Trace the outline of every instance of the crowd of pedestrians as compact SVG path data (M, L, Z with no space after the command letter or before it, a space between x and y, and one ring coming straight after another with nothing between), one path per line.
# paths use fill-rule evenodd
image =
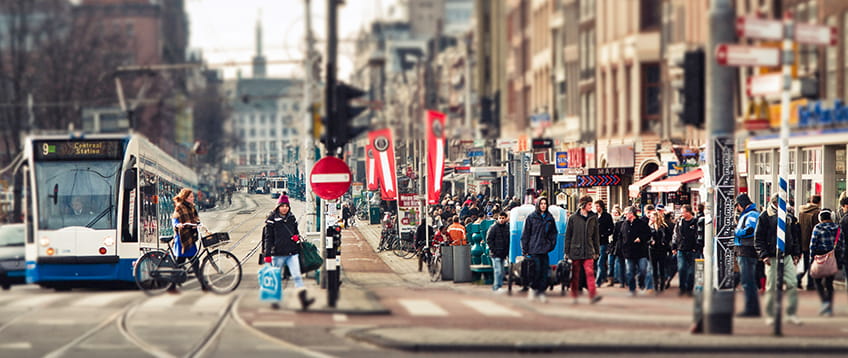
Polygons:
M692 296L695 285L695 259L703 258L705 217L703 206L679 205L676 214L662 205L624 206L615 205L608 211L606 202L583 195L579 200L575 211L568 216L564 244L564 259L571 260L570 292L575 304L582 290L586 288L591 304L600 301L599 287L627 287L631 296L659 294L671 288L673 279L677 276L677 295ZM458 197L445 196L439 205L433 206L428 220L434 224L436 235L444 237L453 245L467 245L467 225L495 219L485 237L495 276L492 290L504 293L503 284L510 244L509 211L523 204L535 204L535 210L526 217L520 243L523 255L538 267L554 267L547 254L556 247L557 225L549 210L550 204L544 194L528 191L527 195L502 200L481 194ZM821 197L813 194L795 216L794 203L788 202L782 265L786 316L789 323L802 324L797 315L799 289L817 290L821 300L821 316L833 316L834 272L816 273L810 268L829 254L842 271L846 260L845 241L848 230L848 194L843 194L837 211L821 208ZM776 240L778 233L778 197L774 195L762 209L746 195L741 193L735 200L737 214L733 249L737 260L734 279L744 298L738 317L762 317L760 294L764 293L762 305L766 323L771 324L775 316L775 301L778 274ZM530 283L529 299L545 302L550 270L537 270Z

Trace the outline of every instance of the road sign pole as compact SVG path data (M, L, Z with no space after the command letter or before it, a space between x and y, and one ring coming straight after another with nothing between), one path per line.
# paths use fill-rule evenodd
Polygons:
M784 17L784 37L782 45L782 69L783 85L781 97L781 123L780 132L779 179L778 222L777 226L776 259L774 263L777 267L775 280L777 285L774 328L774 335L778 336L782 335L781 319L782 315L783 278L784 274L784 261L788 191L788 184L787 180L789 152L788 143L789 138L790 92L792 77L791 68L794 61L793 52L794 24L791 13L787 11Z
M716 206L716 196L722 191L718 190L715 181L722 175L718 171L717 145L720 140L733 137L735 126L733 118L733 91L727 88L734 89L736 70L721 66L722 59L719 51L707 51L707 73L709 77L707 88L707 110L706 123L709 133L706 158L709 170L713 173L707 173L707 205L708 213L705 228L704 268L705 277L703 291L703 321L695 324L702 324L703 332L710 334L732 334L734 303L734 290L716 290L717 263L716 248L718 241L714 234L716 226L721 224L718 219L723 218L724 210ZM720 44L736 42L736 35L733 25L736 21L733 5L730 0L715 0L710 2L710 33L708 45L710 49L718 49ZM735 183L720 183L726 187ZM727 203L726 197L720 203Z

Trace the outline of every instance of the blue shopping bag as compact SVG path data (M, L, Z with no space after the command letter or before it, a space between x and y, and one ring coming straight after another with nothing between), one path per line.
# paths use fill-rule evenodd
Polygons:
M266 263L260 269L258 273L260 302L278 302L282 301L281 269L279 267L275 267L268 263Z

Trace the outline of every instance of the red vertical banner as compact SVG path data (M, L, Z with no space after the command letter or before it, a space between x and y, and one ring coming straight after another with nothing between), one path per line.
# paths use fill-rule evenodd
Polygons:
M378 189L378 185L379 179L378 180L379 173L376 162L373 148L371 144L367 144L365 147L366 159L366 164L365 169L366 173L367 191L374 191Z
M445 144L445 114L435 111L427 111L426 116L427 139L428 143L427 180L428 204L437 204L441 194L444 172Z
M395 165L395 159L391 129L383 129L369 132L369 142L372 147L375 159L377 171L383 200L396 200L398 192Z

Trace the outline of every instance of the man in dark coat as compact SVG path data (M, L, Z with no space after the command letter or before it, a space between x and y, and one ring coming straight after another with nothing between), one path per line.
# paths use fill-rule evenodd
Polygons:
M626 260L627 276L627 282L631 296L636 296L636 271L639 270L640 281L644 280L644 289L653 289L652 274L650 266L647 259L648 255L648 243L651 238L650 230L646 221L637 217L638 208L634 207L630 207L625 209L626 222L622 226L622 236L624 240L622 244L622 254Z
M694 276L695 260L699 255L699 228L698 224L699 220L694 214L691 206L687 204L682 206L682 215L675 227L671 245L672 250L672 254L676 256L679 275L679 295L692 295L694 286Z
M503 285L504 267L509 251L510 238L508 212L503 211L498 214L497 222L490 227L486 236L486 240L492 262L494 276L492 290L499 293L504 293Z
M602 200L597 200L595 203L595 207L598 218L599 234L599 246L600 248L599 257L596 261L596 286L600 287L604 281L606 281L608 276L612 276L614 274L607 270L608 264L607 260L609 255L609 243L610 237L613 233L614 229L613 217L606 211L606 203Z
M578 206L580 209L568 218L565 236L565 256L572 260L572 271L571 294L576 304L580 285L581 273L585 274L585 278L591 304L600 301L601 297L596 295L596 285L594 279L594 262L600 255L598 216L591 213L592 198L587 195L580 198Z
M809 275L809 269L811 265L811 258L809 254L810 243L814 227L819 223L818 216L820 211L821 195L811 195L807 204L801 206L798 216L801 234L801 247L805 271L797 275L798 287L803 287L801 281L804 276L807 276L807 290L814 290L813 280Z
M776 262L777 253L776 244L777 238L778 208L777 210L778 196L774 195L766 210L759 215L755 233L755 248L759 259L766 264L766 289L765 300L766 324L772 324L776 313L774 306L777 287L777 276L778 268ZM800 324L797 314L798 304L798 289L795 266L801 258L801 246L797 221L793 216L787 213L783 265L783 277L785 288L787 319L790 323Z
M531 286L532 288L528 295L529 299L537 298L544 303L546 299L545 293L548 283L549 260L548 253L554 249L556 245L556 238L558 234L558 230L553 216L548 209L548 199L542 196L538 201L536 206L536 210L525 219L521 240L522 253L526 256L533 260L536 268L536 274Z

